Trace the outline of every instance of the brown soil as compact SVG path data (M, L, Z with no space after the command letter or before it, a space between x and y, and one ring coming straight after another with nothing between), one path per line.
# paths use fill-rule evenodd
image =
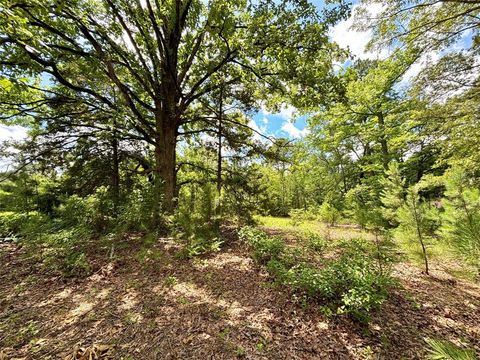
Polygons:
M95 250L89 257L94 269L93 275L83 279L69 280L49 275L25 256L25 250L13 244L0 244L0 358L43 359L65 358L79 346L87 347L96 344L111 345L114 359L236 359L419 359L425 356L425 337L448 339L459 344L468 344L480 352L480 288L477 284L453 279L443 272L434 269L431 276L422 275L415 266L403 263L397 266L396 275L400 282L380 311L375 313L369 326L363 326L345 317L327 320L314 305L304 306L284 290L273 286L265 271L253 262L243 246L232 240L220 252L191 260L179 260L174 255L178 249L173 240L161 239L154 245L160 255L148 260L140 259L141 236L127 237L109 261L109 249Z

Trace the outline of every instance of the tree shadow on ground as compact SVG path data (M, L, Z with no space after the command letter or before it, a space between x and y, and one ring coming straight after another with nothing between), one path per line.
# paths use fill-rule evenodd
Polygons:
M400 275L402 286L392 291L389 299L373 318L369 326L363 326L345 317L326 319L315 304L304 306L285 290L273 286L267 274L251 260L243 247L235 243L228 244L221 252L191 260L179 260L175 257L176 245L164 239L153 246L159 251L154 259L141 259L137 255L142 245L136 237L130 246L119 247L115 260L110 261L106 253L97 252L95 273L86 279L66 281L37 271L35 266L21 256L23 251L10 244L1 248L0 295L0 346L14 356L30 359L48 359L66 355L76 347L99 343L114 345L115 358L152 359L231 359L235 358L258 359L363 359L374 353L381 358L424 358L424 336L458 340L463 337L472 343L479 334L479 289L471 284L456 283L415 276L407 266Z

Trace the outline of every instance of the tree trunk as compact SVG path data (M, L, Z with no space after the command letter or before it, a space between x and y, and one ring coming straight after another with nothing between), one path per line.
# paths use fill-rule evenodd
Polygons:
M120 183L119 164L118 145L118 141L116 131L116 124L114 121L114 127L111 144L112 146L112 172L111 176L113 196L114 210L116 216L120 195Z
M388 170L388 166L390 161L390 156L385 131L386 133L385 125L384 116L382 112L378 113L378 120L380 132L380 142L382 153L382 159L383 165L385 170Z
M162 121L162 124L160 133L156 140L155 151L155 157L157 174L156 187L157 199L161 205L160 209L168 214L172 214L176 206L175 192L176 186L176 127L167 121Z
M223 86L220 93L220 101L218 119L218 141L217 164L217 191L219 200L221 196L222 180L222 137L223 125L222 121L223 113Z

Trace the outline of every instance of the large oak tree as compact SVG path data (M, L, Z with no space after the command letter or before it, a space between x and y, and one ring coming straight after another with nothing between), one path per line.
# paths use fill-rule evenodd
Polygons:
M303 0L264 1L210 0L77 0L73 1L43 0L2 0L0 11L0 61L3 77L16 80L21 76L43 76L41 89L48 98L50 86L62 87L82 101L115 113L123 113L133 130L153 149L158 190L165 211L172 211L175 206L176 166L176 145L183 126L195 120L188 116L189 109L221 84L245 89L258 99L272 93L299 101L302 95L314 95L321 102L335 85L331 64L339 55L339 49L328 41L327 28L343 16L347 6L326 7L321 14L314 6ZM105 92L105 84L110 84L116 88L121 97L116 99L111 96L111 91Z

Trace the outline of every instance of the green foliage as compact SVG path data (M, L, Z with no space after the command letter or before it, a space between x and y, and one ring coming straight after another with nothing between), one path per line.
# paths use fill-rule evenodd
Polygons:
M33 241L41 234L51 231L54 226L51 220L46 215L36 212L23 213L9 212L2 212L0 215L0 236L5 237L11 237L16 239L21 242L26 243Z
M426 338L425 341L428 346L428 352L427 359L432 360L476 360L478 359L475 353L475 350L462 348L456 345L449 341L434 339L430 338Z
M284 252L285 246L282 239L278 237L265 237L256 242L254 246L254 251L253 256L255 260L262 264L266 264L269 260L277 258Z
M106 187L100 187L96 189L95 193L85 197L81 197L77 195L73 195L65 199L57 211L59 217L62 223L63 227L74 227L83 226L89 228L94 233L103 234L112 226L114 219L113 203Z
M321 221L322 221L330 225L330 226L334 226L335 224L338 220L340 216L340 212L332 205L327 201L324 201L318 210L318 215Z
M381 192L382 212L383 216L390 226L393 227L398 226L397 215L397 211L405 202L404 196L405 190L404 191L405 182L400 173L399 167L397 162L391 162L384 178L380 182L383 188Z
M374 262L371 249L365 241L353 240L343 242L340 246L341 256L328 262L323 268L318 268L304 262L299 253L293 253L294 250L286 249L280 238L270 238L262 231L252 227L243 227L239 232L239 237L253 248L253 255L256 260L266 265L266 269L274 278L276 283L287 287L311 300L322 301L332 314L348 314L360 321L368 321L370 313L381 306L387 297L388 288L393 282L386 268L382 271ZM307 241L317 245L323 243L320 238L312 235Z
M153 231L158 223L155 217L155 208L158 207L154 193L155 189L153 184L146 179L141 179L136 182L135 186L126 197L125 201L121 204L118 217L116 221L117 231L123 232L128 231Z
M194 205L192 210L189 206L182 206L178 208L173 217L173 227L174 233L178 241L182 243L182 249L177 253L177 257L184 259L188 259L211 252L215 252L220 250L224 242L221 236L220 229L220 225L213 213L213 203L210 197L214 194L209 191L210 187L207 185L206 197L203 198L200 209L195 209Z
M275 277L276 281L313 300L322 301L332 314L348 314L360 321L368 321L370 313L381 306L387 297L387 289L392 283L392 279L384 272L380 272L372 260L371 256L366 256L365 251L367 251L362 243L356 243L355 250L349 250L340 257L329 262L323 268L319 269L305 263L298 263L290 267L280 259L272 259L267 264L267 270ZM363 251L358 251L359 247Z
M308 248L312 249L312 250L317 252L320 253L324 251L328 245L327 241L321 236L318 233L314 232L307 232L303 238Z
M239 231L239 238L250 246L253 250L253 256L256 261L262 264L266 264L273 259L277 259L285 252L285 245L280 237L270 237L262 231L250 226L244 226Z
M177 252L176 257L180 259L190 259L207 253L220 251L223 244L223 240L216 238L207 238L209 239L201 238L197 238L195 237L188 240L186 244L183 244L181 251Z
M24 221L26 217L24 213L18 213L11 211L6 212L0 212L0 236L5 237L12 235L14 233L18 233L21 225Z
M42 234L37 240L36 244L30 244L30 249L39 259L46 270L62 274L67 277L82 277L90 274L91 268L85 253L85 246L90 236L89 231L81 228L71 228L48 234Z
M394 232L394 236L398 241L410 244L415 244L418 250L418 254L422 257L425 265L425 271L428 275L428 255L427 248L435 237L435 232L439 224L438 223L439 216L438 209L426 202L421 200L417 186L413 186L408 189L405 203L396 211L399 224L398 228Z
M291 222L292 226L297 226L306 221L311 220L315 220L316 216L312 210L313 209L292 209L289 211L289 215Z
M141 264L145 265L149 263L153 263L154 264L160 260L162 256L162 252L158 249L153 246L149 245L145 245L141 247L136 256L138 260Z
M446 197L442 202L444 210L442 214L442 225L439 232L455 249L471 263L475 265L480 269L480 190L472 186L469 182L465 170L457 166L450 169L445 175Z
M358 224L364 228L371 227L372 225L376 227L380 219L378 212L379 206L376 185L360 184L348 191L345 198L347 209L347 213L356 224Z

